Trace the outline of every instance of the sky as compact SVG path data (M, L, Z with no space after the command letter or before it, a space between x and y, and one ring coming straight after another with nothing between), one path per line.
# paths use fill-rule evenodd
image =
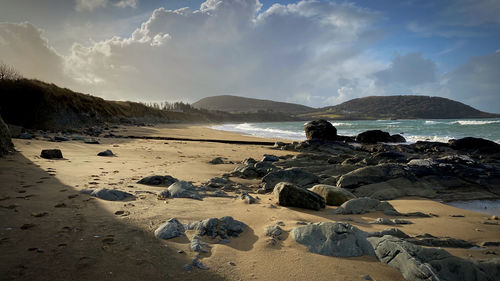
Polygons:
M34 78L107 99L151 102L174 101L194 102L204 97L226 94L297 103L315 107L334 105L355 98L376 95L429 95L454 99L484 111L500 113L500 0L355 0L351 1L209 0L203 1L183 0L0 0L0 61L14 67L26 78Z

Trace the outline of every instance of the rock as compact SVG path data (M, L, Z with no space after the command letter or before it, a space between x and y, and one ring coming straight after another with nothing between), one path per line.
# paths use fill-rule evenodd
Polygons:
M360 168L345 174L341 176L337 183L337 187L348 188L356 188L363 185L371 184L381 182L400 177L406 177L410 174L409 170L407 166L402 164L386 163L373 166L369 166Z
M98 188L96 189L92 189L82 190L81 193L90 195L91 196L96 197L103 200L112 201L120 201L131 198L136 198L131 194L123 191L112 189L102 188Z
M370 143L372 144L380 142L388 142L392 143L401 142L406 142L405 138L400 135L395 135L391 136L389 133L381 131L382 130L371 130L358 134L356 137L356 141L362 143Z
M450 140L449 143L450 147L457 150L479 151L480 152L490 152L495 153L500 151L500 145L492 141L480 138L468 137L455 140Z
M245 201L248 204L254 204L256 201L257 200L246 192L242 192L241 197L241 199Z
M266 227L266 233L265 231L266 236L277 237L279 237L282 233L282 229L277 225L274 225Z
M231 174L232 176L250 179L254 178L258 178L263 176L269 173L274 171L279 170L277 167L272 164L272 162L268 161L255 162L252 158L245 160L245 166L241 166L236 168Z
M319 184L321 185L316 185L309 189L311 191L316 193L320 195L324 198L327 205L338 206L351 199L356 198L356 196L347 190L339 187L323 184Z
M190 245L191 250L197 252L203 252L205 253L209 251L205 248L210 248L210 246L208 244L201 241L201 237L197 235L196 235L192 237Z
M62 136L54 136L52 139L52 141L59 142L69 141L69 138Z
M337 129L329 122L325 120L321 119L319 120L315 120L307 123L304 126L305 133L308 140L316 139L326 141L335 141L337 138Z
M292 229L292 236L294 240L300 244L307 246L311 252L323 255L337 257L355 257L364 255L375 256L372 246L367 242L367 233L347 223L322 222L307 225L302 227L297 227Z
M325 207L325 202L324 198L317 194L311 191L296 186L296 185L286 182L281 182L275 185L273 192L275 197L278 201L278 204L282 206L291 207L296 207L310 209L315 210L319 210Z
M183 225L175 218L171 218L166 222L162 224L156 229L154 233L157 238L164 239L169 239L180 236L184 236L185 234L185 229Z
M275 185L281 182L288 182L296 185L300 187L305 187L312 184L319 182L319 178L315 175L311 173L301 169L297 168L291 168L289 169L281 170L269 173L262 178L263 188L266 190L270 190L274 189Z
M500 246L500 241L485 241L480 244L481 247L496 247Z
M169 190L164 190L158 193L157 194L157 199L160 200L164 200L171 197L170 192Z
M12 151L14 146L11 140L10 132L8 127L7 126L4 122L1 116L0 117L0 157L7 154Z
M174 178L173 177L168 175L164 176L157 175L153 175L153 176L146 177L138 181L137 183L146 185L157 186L169 186L178 181L178 179Z
M358 198L352 199L344 203L339 207L335 211L336 214L362 214L372 212L380 211L387 215L392 215L397 216L402 215L396 211L390 203L371 198L361 197L363 198Z
M25 132L23 133L22 133L17 137L20 139L30 140L33 139L33 135L29 133Z
M61 150L57 149L47 149L41 151L41 157L47 159L61 159L63 158Z
M421 179L411 179L404 177L397 178L385 181L371 184L363 185L355 189L353 193L359 197L368 197L380 200L390 200L406 196L416 196L430 198L434 198L438 196L437 192L434 189L435 185L431 184L425 180Z
M213 195L213 196L218 197L232 197L230 196L225 192L221 190L216 190ZM249 204L251 204L250 202Z
M202 199L201 195L199 195L195 188L191 183L184 181L177 181L168 187L168 190L171 198L190 198L198 200L202 200Z
M83 142L86 144L100 144L100 142L96 139L87 139Z
M106 156L104 157L114 156L113 152L110 150L106 150L101 152L100 152L96 155L99 156Z
M382 237L385 235L389 235L400 238L407 238L411 237L409 236L405 233L399 229L395 228L388 228L390 229L385 229L381 231L377 232L370 232L367 234L371 237Z
M392 225L403 224L412 224L413 222L406 220L396 219L392 220L387 218L378 218L374 221L370 222L372 224Z
M433 280L433 281L444 280L464 281L471 280L483 281L492 280L497 280L500 272L500 261L486 262L475 262L458 258L441 249L421 247L392 236L387 235L380 238L371 237L367 239L372 245L378 259L392 267L398 269L406 280L424 281Z
M420 245L428 247L437 247L460 248L469 248L477 246L470 242L464 240L447 237L443 237L441 238L430 235L424 235L426 236L418 235L420 236L404 239L407 241L412 243L416 245Z
M196 230L198 235L203 236L205 235L215 239L218 236L223 239L227 239L229 237L236 237L240 234L245 230L247 226L242 222L235 220L229 216L219 218L211 218L196 222L190 223L184 225L185 229L190 230Z
M211 178L206 184L207 186L215 188L221 188L225 186L230 183L230 180L226 179L227 178L217 177L213 177L215 178Z
M271 162L275 162L279 161L279 158L278 157L274 155L270 155L266 154L261 161L262 162L267 161Z
M223 161L222 157L217 157L209 161L210 164L214 164L215 165L220 164L224 164L224 159Z
M277 148L277 149L281 148L285 146L285 144L286 143L277 141L273 146L273 148Z

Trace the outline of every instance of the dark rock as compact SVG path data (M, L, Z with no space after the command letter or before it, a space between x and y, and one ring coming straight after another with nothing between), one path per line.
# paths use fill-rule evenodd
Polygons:
M292 229L292 236L295 241L308 247L311 252L327 256L342 257L353 257L365 255L375 256L372 246L367 242L367 233L347 223L322 222L307 225L302 227L297 227Z
M69 141L69 138L62 136L54 136L52 139L52 141L59 142Z
M309 189L311 191L316 193L320 195L324 198L327 205L338 206L351 199L356 198L356 196L347 190L339 187L322 184L316 185Z
M282 206L303 208L315 210L319 210L325 207L325 202L323 198L319 195L311 191L296 186L296 185L286 182L279 182L274 188L274 197L278 200L278 204Z
M127 199L134 198L134 195L131 194L123 191L111 189L103 188L98 188L96 189L92 189L82 190L81 193L85 194L105 200L110 201L121 201Z
M266 236L277 237L279 237L282 233L283 232L279 225L274 225L266 227L266 233L265 231Z
M213 177L215 178L211 178L206 184L208 186L214 188L221 188L231 183L231 181L225 178L219 177Z
M402 136L398 134L394 134L396 135L391 135L391 142L394 143L405 143L406 141L406 139Z
M450 147L457 150L464 150L484 152L495 153L500 151L500 145L492 141L480 138L468 137L455 140L450 140L449 143Z
M9 129L5 123L4 122L1 116L0 117L0 157L12 151L14 146L11 140L11 137Z
M39 155L43 158L48 159L61 159L63 158L61 150L57 149L49 149L45 150L42 150L41 155Z
M400 164L387 163L373 166L369 166L360 168L350 172L341 176L337 184L338 187L347 188L355 188L363 185L381 182L400 177L405 177L410 175L410 171L406 165Z
M392 143L401 142L406 142L405 138L399 135L395 135L391 136L389 133L381 131L382 130L371 130L358 134L356 137L356 141L362 143L372 143L372 144L380 142L388 142Z
M169 186L178 181L178 179L174 178L173 177L168 175L164 176L157 175L153 175L153 176L146 177L138 181L137 183L146 185L159 186Z
M370 232L367 234L371 237L382 237L385 235L389 235L400 238L407 238L411 237L409 236L398 228L388 228L390 229L385 229L381 231L377 232Z
M190 247L192 251L197 252L202 252L206 253L209 251L205 248L210 248L210 246L202 241L200 236L196 235L194 235L191 240Z
M482 247L496 247L500 246L500 241L485 241L487 242L483 242L479 245Z
M104 157L114 156L113 152L110 150L106 150L101 152L100 152L96 155L99 156L106 156Z
M319 119L321 120L315 120L307 123L304 126L306 137L308 140L317 139L327 141L333 141L337 139L337 131L335 127L329 122L325 120Z
M86 144L100 144L100 142L96 139L88 139L83 142Z
M220 164L224 164L224 159L223 161L222 157L217 157L209 161L209 163L215 165Z
M184 181L177 181L168 187L168 190L171 198L189 198L198 200L202 200L202 199L201 195L197 192L196 186L195 188L191 183Z
M393 215L397 216L402 215L396 211L390 203L384 201L380 201L376 199L363 197L364 198L358 198L352 199L344 203L339 207L335 211L336 214L362 214L372 212L380 211L387 215Z
M257 200L246 192L242 192L241 197L241 199L245 201L248 204L254 204L256 201Z
M279 158L278 157L274 155L270 155L266 154L261 161L262 162L267 161L271 162L275 162L279 161Z
M156 229L154 233L157 238L164 239L169 239L185 235L185 229L183 225L175 218L171 218L166 222L162 224Z
M240 234L245 230L247 226L242 222L235 220L229 216L219 218L211 218L196 222L184 224L185 229L190 230L196 230L198 235L203 236L208 236L212 238L216 238L218 236L223 239L227 239L229 237L236 237Z
M25 132L23 133L22 133L17 137L20 139L24 139L28 140L33 139L33 135L29 133Z
M306 187L309 185L319 182L319 178L315 175L311 173L301 169L297 168L291 168L289 169L281 170L269 173L262 178L263 186L264 190L272 190L278 182L288 182L296 185L300 187Z
M250 159L245 160L245 166L238 167L231 173L231 177L232 176L249 179L262 177L267 174L271 172L279 170L276 166L274 166L272 162L268 161L264 161L258 162L250 158Z

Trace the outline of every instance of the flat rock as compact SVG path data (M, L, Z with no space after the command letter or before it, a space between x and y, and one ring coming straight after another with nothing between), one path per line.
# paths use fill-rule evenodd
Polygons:
M189 198L198 200L202 200L202 196L197 192L196 187L194 187L191 183L184 181L177 181L168 187L168 190L171 198Z
M306 245L311 252L323 255L337 257L355 257L364 255L375 256L372 246L367 242L367 233L362 231L348 223L321 222L307 225L306 226L293 228L291 232L294 240L300 244Z
M316 193L320 195L324 198L327 205L338 206L351 199L356 198L356 196L349 191L345 189L339 187L323 184L319 184L321 185L316 185L309 189L311 191Z
M183 225L175 218L171 218L166 222L162 224L156 229L154 233L157 238L164 239L169 239L185 235L185 229Z
M178 181L178 179L174 178L171 176L167 175L163 176L159 175L152 175L154 176L149 176L142 179L137 182L137 183L146 185L157 186L169 186Z
M112 189L102 188L98 188L96 189L92 189L82 190L81 193L90 195L91 196L96 197L103 200L112 201L121 201L123 200L135 198L132 194L123 191Z
M325 207L325 202L324 198L317 194L311 191L296 186L296 185L286 182L281 182L275 185L273 192L275 197L278 201L278 204L282 206L291 207L296 207L310 209L315 210L319 210Z
M60 149L44 149L46 150L42 150L41 153L40 157L47 159L62 159L63 157L62 153Z
M380 201L372 198L363 197L359 198L352 199L344 203L339 207L335 211L336 214L362 214L372 212L380 211L387 215L392 215L397 216L402 215L395 210L393 206L389 203L384 201Z
M286 182L294 184L300 187L306 187L315 183L319 183L319 178L315 175L311 173L301 169L297 168L291 168L289 169L281 170L273 172L268 173L267 175L262 178L263 188L266 190L271 190L280 182Z

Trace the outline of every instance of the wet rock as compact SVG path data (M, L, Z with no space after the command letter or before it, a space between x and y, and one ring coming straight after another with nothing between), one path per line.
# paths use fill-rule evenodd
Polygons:
M319 183L319 178L315 175L311 173L301 169L297 168L292 168L288 169L271 172L262 178L263 188L265 190L271 190L280 182L286 182L291 183L300 187L306 187L315 183Z
M242 222L235 220L229 216L219 218L211 218L196 222L189 223L184 225L185 229L190 230L196 230L198 235L203 236L208 236L212 238L216 238L218 236L223 239L226 239L230 237L236 237L240 234L245 230L247 226Z
M175 218L171 218L166 222L162 224L156 229L154 233L157 238L164 239L169 239L180 236L184 236L185 234L185 229L183 225Z
M108 150L103 151L98 153L97 156L103 156L107 157L114 156L114 155L112 151L108 149Z
M202 200L202 196L197 192L196 187L194 187L191 183L184 181L177 181L168 187L168 190L171 198L189 198L198 200Z
M372 246L367 242L367 233L347 223L322 222L307 225L302 227L297 227L292 229L292 236L295 241L308 247L311 252L323 255L338 257L353 257L365 255L375 256Z
M400 135L395 135L391 136L389 133L381 131L382 130L371 130L358 134L356 137L356 141L362 143L370 143L387 142L391 143L402 142L406 142L406 140Z
M102 188L98 188L96 189L92 189L82 190L81 193L90 195L91 196L96 197L103 200L112 201L123 201L123 200L135 198L132 194L123 191L112 189Z
M42 150L41 153L40 157L47 159L61 159L63 158L61 150L57 149L45 149L47 150Z
M320 195L324 198L327 205L338 206L351 199L356 198L356 196L347 190L339 187L323 184L319 184L321 185L316 185L309 189L311 191L316 193Z
M392 215L397 216L402 215L396 211L390 203L371 198L361 197L363 198L358 198L352 199L346 202L336 209L335 212L337 214L362 214L372 212L380 211L387 215Z
M163 176L159 175L155 175L147 177L146 177L138 181L137 183L146 185L157 186L169 186L178 181L178 179L174 178L171 176L167 175Z
M296 207L310 209L315 210L319 210L325 207L325 202L324 198L317 194L311 191L296 186L296 185L286 182L281 182L275 185L273 192L275 197L278 201L278 204L282 206L289 207Z
M304 126L305 133L308 140L318 139L319 140L329 141L333 141L337 139L337 129L329 122L325 120L321 119L319 120L315 120L307 123Z

